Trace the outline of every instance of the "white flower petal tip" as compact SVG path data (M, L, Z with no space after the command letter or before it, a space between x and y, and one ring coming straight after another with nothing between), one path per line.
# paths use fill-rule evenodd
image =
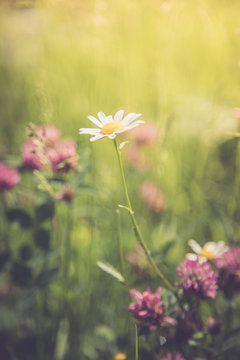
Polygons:
M114 116L110 115L106 116L103 112L98 112L98 119L90 115L87 118L99 128L80 128L79 131L80 135L84 134L93 135L90 139L91 142L98 140L104 137L107 137L111 139L115 139L116 135L132 129L145 121L141 120L136 120L143 114L130 113L124 116L124 110L118 110Z
M201 252L202 248L201 247L195 240L191 239L188 241L188 245L192 248L193 251L197 253L197 254Z

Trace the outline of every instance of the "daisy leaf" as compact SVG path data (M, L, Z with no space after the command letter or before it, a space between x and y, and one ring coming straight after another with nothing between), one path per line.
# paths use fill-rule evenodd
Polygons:
M115 268L110 264L99 261L98 260L97 264L101 269L118 280L119 282L124 283L125 283L125 280L121 273Z
M119 146L119 148L120 150L124 148L123 147L129 142L127 141L123 141L125 142L121 142Z

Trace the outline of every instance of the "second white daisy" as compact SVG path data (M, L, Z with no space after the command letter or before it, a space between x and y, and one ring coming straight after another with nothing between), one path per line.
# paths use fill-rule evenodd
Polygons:
M89 141L95 141L100 139L104 137L107 137L111 139L115 139L116 135L121 133L132 129L140 124L145 122L141 120L136 120L143 114L129 113L124 118L124 110L120 110L115 114L113 118L112 115L107 116L102 112L98 112L98 119L92 116L88 116L88 119L98 126L98 128L80 128L79 131L80 134L85 134L92 135Z
M213 242L208 242L202 247L194 240L192 239L188 241L188 244L192 249L195 253L195 254L191 253L187 254L186 258L190 260L195 260L198 258L201 262L209 260L212 260L221 256L224 252L228 250L228 248L224 242L225 241Z

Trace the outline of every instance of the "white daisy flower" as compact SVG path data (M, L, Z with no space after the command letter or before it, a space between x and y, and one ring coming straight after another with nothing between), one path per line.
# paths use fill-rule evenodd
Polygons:
M190 260L196 260L197 258L202 262L209 260L212 260L221 256L224 252L228 250L228 248L224 242L225 241L213 242L208 242L202 247L194 240L192 239L188 241L188 244L196 254L190 253L186 254L186 258Z
M126 131L134 128L140 124L145 122L141 120L136 120L143 114L130 113L124 116L124 110L120 110L115 114L113 118L112 115L107 116L102 112L98 112L98 119L92 116L88 116L88 119L100 128L80 128L79 131L80 134L86 134L94 136L90 138L90 141L98 140L104 137L107 137L111 139L115 139L116 135Z

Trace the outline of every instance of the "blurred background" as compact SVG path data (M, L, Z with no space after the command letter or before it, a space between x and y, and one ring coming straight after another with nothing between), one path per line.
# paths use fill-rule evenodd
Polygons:
M17 335L11 340L6 334L1 338L10 343L7 352L11 359L53 359L84 359L111 359L119 351L127 353L130 360L134 349L134 331L126 310L128 299L120 285L97 268L96 260L106 260L120 268L116 237L116 206L124 203L119 172L112 142L106 139L90 144L88 136L78 134L79 127L92 127L86 116L102 111L108 116L123 108L126 112L142 113L142 119L153 126L154 141L139 140L138 135L127 135L121 138L130 142L123 149L130 192L140 225L156 260L171 280L176 281L175 268L187 253L187 240L193 237L201 243L222 240L234 244L239 243L239 155L238 142L232 134L240 130L240 90L240 2L236 0L76 0L60 1L0 0L0 158L19 166L21 162L20 146L26 139L26 126L30 122L40 125L53 125L60 129L63 137L77 141L81 166L89 166L87 181L90 189L83 189L75 203L71 227L73 254L69 271L72 278L69 310L60 322L56 302L49 300L48 305L56 321L55 328L48 333L42 323L39 357L35 354L36 346L19 337L19 322L6 321L6 328ZM153 274L136 247L128 214L123 211L121 216L123 245L132 286L147 287ZM41 344L48 334L55 332L54 346L45 349ZM56 298L63 295L55 283L51 290ZM61 205L57 215L65 219L68 210ZM152 360L147 342L141 351ZM157 205L151 203L152 192L157 195L160 199ZM44 293L36 305L43 310ZM154 279L150 282L155 289L159 282ZM57 236L53 226L52 230L57 244ZM32 350L26 355L25 346Z

